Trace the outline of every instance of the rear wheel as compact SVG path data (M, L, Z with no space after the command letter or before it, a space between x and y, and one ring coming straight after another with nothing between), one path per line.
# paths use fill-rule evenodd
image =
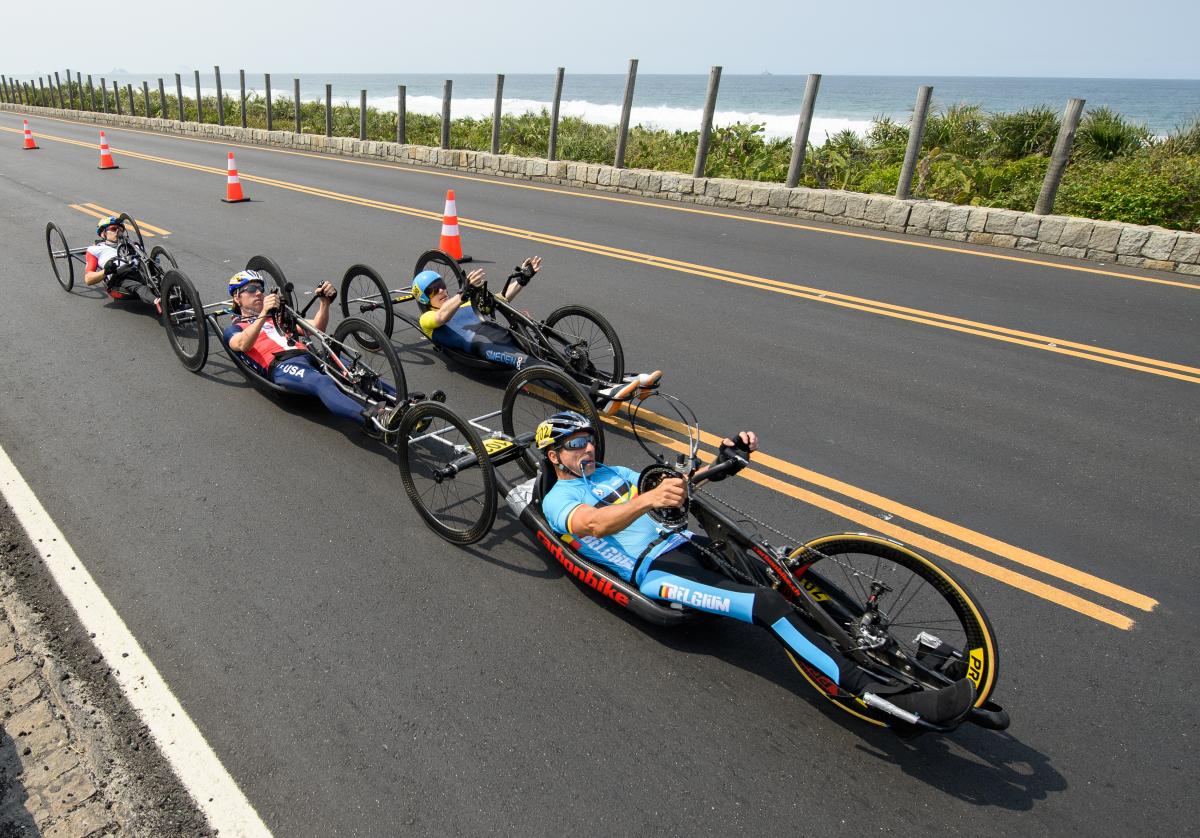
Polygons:
M390 337L393 333L394 319L389 291L382 277L371 267L359 263L350 267L344 275L341 286L341 305L343 317L357 317L373 324L384 334Z
M199 372L205 364L208 356L208 331L201 300L194 286L187 276L177 269L171 269L166 272L161 290L162 320L173 350L185 367L192 372Z
M479 433L466 421L440 403L428 401L415 405L404 414L398 430L398 463L405 491L419 514L431 529L449 542L462 545L474 543L485 536L494 522L497 506L495 475Z
M398 402L407 399L407 385L401 362L390 340L374 324L356 317L350 317L340 322L333 335L335 341L357 355L356 365L370 372L365 384L364 396L380 402L390 395Z
M788 559L796 579L854 639L868 649L869 670L925 688L938 689L966 676L976 685L975 707L983 708L995 686L999 668L999 654L992 627L982 608L959 580L924 556L897 542L866 534L841 534L822 537L796 549ZM895 718L855 702L834 701L837 706L877 725L892 725ZM800 660L789 652L794 664L815 689L828 696ZM874 592L876 606L867 606Z
M425 270L432 270L438 273L446 284L447 289L457 289L460 293L466 284L466 274L455 260L443 251L437 250L430 250L422 254L418 259L415 266L414 275Z
M49 222L45 230L46 244L51 266L57 280L64 290L69 292L73 288L74 278L74 260L70 253L64 234L55 223Z
M288 285L285 274L273 259L264 255L256 255L247 262L246 270L254 270L268 275L279 290L281 302L295 311L296 306L294 294ZM265 290L268 294L273 290L272 286L269 282Z
M614 383L621 381L625 370L623 348L613 326L600 313L581 305L566 305L552 312L545 320L545 325L555 333L549 338L555 347L569 358L568 369L584 377Z
M597 461L602 462L604 454L603 429L599 415L592 401L578 383L565 373L553 367L534 366L520 371L510 380L503 397L501 416L504 434L514 438L532 435L539 424L554 413L566 410L576 411L590 420L595 430L595 450ZM532 476L536 471L539 453L527 446L523 452L524 456L517 460L525 474Z

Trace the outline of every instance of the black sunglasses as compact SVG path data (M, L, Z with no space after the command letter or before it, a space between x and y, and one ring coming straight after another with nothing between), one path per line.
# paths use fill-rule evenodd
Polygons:
M437 280L430 284L427 289L427 296L431 297L435 294L446 290L446 286L444 282L440 280Z

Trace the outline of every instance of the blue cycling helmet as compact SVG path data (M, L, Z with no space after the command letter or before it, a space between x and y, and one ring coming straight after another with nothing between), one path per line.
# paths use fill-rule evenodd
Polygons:
M111 226L123 226L118 216L108 216L98 220L97 229L97 235L102 237L107 228Z
M535 437L536 447L540 450L545 451L556 446L564 439L576 433L583 431L589 431L594 433L594 426L588 418L578 412L570 410L565 410L554 414L541 422L536 428Z
M430 300L427 291L428 287L436 281L443 280L440 274L432 270L426 270L419 273L414 277L412 287L412 293L420 304L425 305L430 305Z
M229 295L232 297L247 284L257 283L265 289L265 279L259 272L252 270L244 270L237 273L230 278L227 286Z

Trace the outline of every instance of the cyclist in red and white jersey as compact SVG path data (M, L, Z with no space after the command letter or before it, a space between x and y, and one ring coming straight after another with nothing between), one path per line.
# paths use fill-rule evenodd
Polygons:
M106 288L114 299L122 299L135 295L145 303L153 306L161 314L160 302L154 291L142 282L135 262L119 258L118 243L125 234L125 229L117 215L100 219L97 228L98 241L86 249L84 281L90 287L104 282Z

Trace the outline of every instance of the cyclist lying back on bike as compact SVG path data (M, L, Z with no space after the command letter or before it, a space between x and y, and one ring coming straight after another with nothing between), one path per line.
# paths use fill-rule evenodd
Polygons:
M272 314L280 305L279 294L265 295L265 279L258 271L244 270L234 275L227 284L234 311L233 321L224 333L225 342L249 366L269 381L291 392L317 396L331 413L357 423L371 436L382 437L394 419L396 410L383 402L368 405L346 394L333 379L313 363L300 334L283 334L276 326ZM324 331L328 323L330 306L337 293L332 284L324 281L314 292L318 297L318 311L310 322L317 330Z
M652 508L681 507L686 495L684 479L668 478L644 494L638 494L638 472L595 462L594 430L587 418L571 410L555 414L538 426L534 442L546 458L541 467L554 469L557 481L541 502L542 512L555 532L575 536L581 555L614 571L653 599L686 603L689 607L733 618L769 629L789 650L825 674L844 694L837 697L848 701L871 693L934 724L951 724L969 713L975 697L975 684L965 678L939 690L909 691L908 685L879 683L807 624L781 594L770 588L744 585L713 569L705 553L711 541L690 531L662 528L647 514ZM713 479L717 481L741 469L758 444L754 432L743 431L723 440L714 465L742 458L743 464ZM693 480L703 480L706 469L700 469Z
M423 312L419 321L421 329L434 343L517 369L522 368L531 360L514 341L508 329L494 322L482 319L472 306L473 296L486 279L484 269L475 269L467 276L468 286L460 293L450 295L443 279L436 271L425 270L413 277L412 292ZM514 299L540 269L543 260L536 256L525 260L509 277L503 292L497 295L508 303Z
M160 300L150 288L142 282L135 263L119 257L118 244L125 235L125 229L118 216L110 216L99 220L96 233L100 238L86 250L84 280L86 285L91 286L104 282L109 291L128 296L136 296L145 303L153 306L161 314Z

